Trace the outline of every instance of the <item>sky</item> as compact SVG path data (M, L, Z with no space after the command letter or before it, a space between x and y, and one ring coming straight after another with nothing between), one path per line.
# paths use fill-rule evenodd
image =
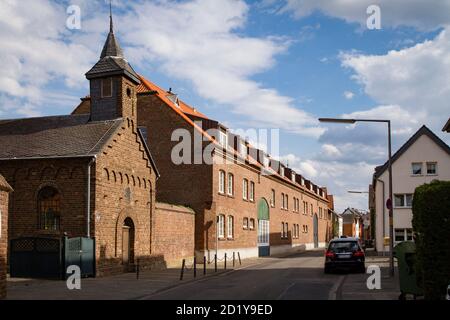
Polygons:
M217 120L232 129L280 129L279 158L298 172L335 195L336 210L341 212L348 207L367 210L367 195L349 194L348 190L367 191L375 167L384 163L387 156L387 130L384 124L326 125L317 122L319 117L381 118L392 120L394 152L422 126L426 125L449 145L450 135L440 132L450 114L450 0L377 0L381 15L381 29L369 29L367 9L374 1L358 0L188 0L184 1L162 0L133 1L113 0L115 31L127 59L136 71L166 89L171 88L183 100L211 118ZM89 92L88 82L83 75L97 62L109 28L109 3L104 0L25 0L1 0L0 5L0 59L2 66L0 73L0 119L69 114ZM73 12L67 9L72 5L80 6L80 29L67 28L67 22Z

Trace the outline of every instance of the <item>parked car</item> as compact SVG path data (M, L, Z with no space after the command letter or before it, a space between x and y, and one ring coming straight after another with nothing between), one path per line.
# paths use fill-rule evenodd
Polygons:
M365 273L365 253L360 244L359 239L355 238L341 238L332 240L329 244L327 250L325 254L325 263L324 272L329 273L334 270L343 269L349 270L354 270L361 273Z

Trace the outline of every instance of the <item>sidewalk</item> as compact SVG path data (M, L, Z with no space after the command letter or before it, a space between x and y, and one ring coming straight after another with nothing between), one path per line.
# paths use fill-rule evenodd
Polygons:
M397 267L395 270L395 275L392 279L389 275L389 257L370 256L366 258L366 267L373 265L378 265L381 269L381 290L368 290L366 282L370 275L368 274L347 274L337 293L337 300L397 300L400 294L398 272Z
M141 272L138 281L135 273L130 273L114 276L102 278L94 278L82 279L81 284L81 290L69 291L64 281L21 279L8 279L8 300L133 300L159 292L177 286L194 281L200 281L207 278L256 264L262 263L264 259L255 258L242 260L242 265L237 261L234 269L231 261L227 262L227 270L224 270L223 263L218 264L218 272L214 273L214 263L207 266L207 275L203 276L203 265L197 265L197 278L193 277L193 270L185 271L184 275L184 279L180 282L180 268L157 271L151 271Z

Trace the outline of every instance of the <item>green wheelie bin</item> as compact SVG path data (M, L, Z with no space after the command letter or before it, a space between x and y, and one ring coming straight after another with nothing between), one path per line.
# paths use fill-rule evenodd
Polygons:
M416 278L415 265L416 247L414 241L406 241L402 242L395 246L394 251L394 257L398 260L398 265L400 288L401 293L399 297L400 300L405 300L407 294L413 295L414 299L418 296L423 296L423 290L418 286Z

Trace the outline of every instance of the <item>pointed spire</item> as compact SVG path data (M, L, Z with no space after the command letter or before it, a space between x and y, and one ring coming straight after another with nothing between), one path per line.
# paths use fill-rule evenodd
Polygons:
M112 9L112 0L110 0L110 33L114 33L113 28L113 24Z
M105 44L101 55L101 59L108 56L124 58L123 52L118 42L115 37L114 33L113 24L112 8L112 4L111 0L110 1L110 30Z

